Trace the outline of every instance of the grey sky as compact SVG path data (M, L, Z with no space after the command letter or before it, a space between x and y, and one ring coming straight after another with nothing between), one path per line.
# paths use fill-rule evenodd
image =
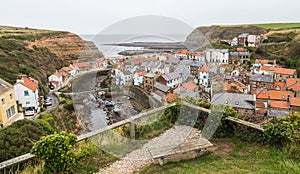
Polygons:
M160 15L175 18L195 27L202 25L223 24L252 23L281 22L300 22L300 13L299 9L300 5L300 0L253 0L249 1L233 0L209 0L205 1L197 0L105 0L47 0L4 0L1 2L0 19L0 25L18 26L36 28L41 28L70 31L79 34L92 34L97 33L114 23L127 18L143 15Z

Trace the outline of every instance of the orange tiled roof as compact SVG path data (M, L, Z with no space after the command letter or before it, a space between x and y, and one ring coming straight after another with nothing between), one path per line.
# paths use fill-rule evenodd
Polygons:
M255 64L261 64L259 63L264 64L269 64L269 60L266 60L256 59Z
M174 53L176 54L188 54L190 52L187 50L179 50Z
M270 107L272 108L287 109L289 108L288 103L285 101L272 101L271 99L270 103Z
M209 71L209 67L206 65L204 65L200 70L200 72L208 72Z
M246 87L244 84L238 81L232 81L231 83L227 81L226 81L224 85L225 90L228 91L229 91L235 88L240 91L244 90L242 89Z
M61 73L63 77L67 77L69 75L66 71L62 71Z
M267 71L271 69L271 67L269 66L262 66L260 69L264 71Z
M265 89L259 89L256 91L252 91L255 93L256 93L257 96L255 97L258 99L268 99L269 95L268 96L268 91Z
M300 83L297 83L293 85L292 84L289 88L288 86L288 90L299 91L300 91Z
M182 85L184 89L185 88L187 90L192 91L196 89L197 87L197 85L196 85L191 81L188 82Z
M274 85L273 87L275 90L278 85L280 88L280 90L285 90L285 83L283 82L276 81L278 82L274 82Z
M172 93L168 93L170 94L167 94L166 98L168 102L170 102L178 97L177 96L177 95Z
M16 84L21 84L26 87L34 91L37 89L38 85L38 81L32 78L26 78L24 77L20 80L23 80L19 82Z
M296 106L300 107L300 98L290 98L290 102L291 106Z
M142 77L140 76L144 76L148 73L146 72L140 72L139 71L138 76Z
M286 80L286 84L288 88L289 87L297 83L300 83L300 79L298 78L289 78Z
M80 63L74 63L73 66L76 67L81 68L85 68L90 67L90 63L88 62L82 62Z
M237 48L237 52L245 52L246 51L245 48Z
M61 69L67 72L74 70L74 68L70 66L68 67L64 67Z
M272 67L271 70L273 71L277 74L290 75L294 75L296 71L295 69L280 68L276 67Z

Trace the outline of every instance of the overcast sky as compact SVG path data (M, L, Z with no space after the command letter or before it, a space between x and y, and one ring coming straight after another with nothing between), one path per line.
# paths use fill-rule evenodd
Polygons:
M253 0L249 1L233 0L209 0L205 1L197 0L47 0L2 0L0 14L0 25L17 26L35 28L40 28L70 31L79 34L95 34L100 32L111 25L124 19L144 15L160 15L174 18L184 22L193 27L204 25L221 24L267 23L272 22L300 22L300 0Z

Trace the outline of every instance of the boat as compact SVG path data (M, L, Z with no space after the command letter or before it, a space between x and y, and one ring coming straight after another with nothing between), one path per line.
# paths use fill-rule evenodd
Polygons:
M113 112L118 113L122 110L118 107L114 107Z
M111 101L105 101L104 104L106 106L114 106L115 104L115 102Z

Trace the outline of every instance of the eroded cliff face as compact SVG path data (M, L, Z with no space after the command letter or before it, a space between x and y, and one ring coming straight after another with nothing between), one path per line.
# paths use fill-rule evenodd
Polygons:
M83 58L98 58L103 57L102 53L100 52L93 42L89 42L82 39L79 36L72 33L66 33L68 34L56 36L43 38L38 40L31 41L27 41L28 46L26 46L30 49L41 48L47 48L50 52L55 54L57 57L62 59L66 61L72 61Z
M85 41L78 36L72 33L59 31L41 30L27 28L23 28L0 26L0 77L12 84L14 84L19 74L26 74L38 80L40 85L41 91L45 91L47 83L48 76L55 72L57 70L64 66L67 66L77 60L89 58L101 58L102 54L92 42Z
M196 29L187 37L186 42L188 45L192 45L194 47L202 47L209 44L209 43L213 43L219 41L223 39L233 39L233 38L238 36L243 33L248 33L258 35L262 34L266 34L268 31L268 29L263 28L251 25L238 25L236 26L218 26L200 27Z

